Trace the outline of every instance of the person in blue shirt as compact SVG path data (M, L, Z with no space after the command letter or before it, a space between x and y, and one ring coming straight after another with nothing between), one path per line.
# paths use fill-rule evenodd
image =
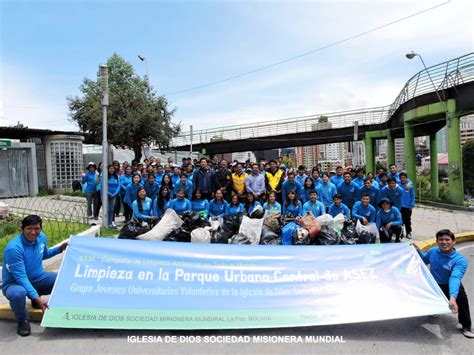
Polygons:
M50 294L53 288L57 275L55 272L45 272L43 266L43 260L50 258L64 251L67 247L68 243L64 242L59 246L52 248L48 248L46 235L42 231L42 221L40 217L36 215L29 215L22 220L21 227L21 233L17 236L9 241L4 250L3 255L2 282L2 291L5 296L10 302L10 306L18 323L17 334L21 336L26 336L30 335L31 331L28 315L25 308L26 304L26 296L30 299L34 308L38 308L44 313L48 307L47 301L40 296Z
M85 185L84 190L86 194L87 202L87 210L88 218L92 219L98 219L99 210L98 205L99 203L96 192L97 190L97 186L99 183L99 175L97 172L97 167L95 163L91 162L87 165L87 173L84 173L82 177L82 184Z
M164 186L162 187L161 187L157 196L153 203L153 215L157 217L157 218L161 218L165 212L169 207L169 206L171 199L171 194L168 188L169 187Z
M387 181L387 186L384 187L380 192L380 199L386 198L390 199L395 207L400 210L401 207L403 191L401 187L397 185L396 180L393 178L389 178Z
M209 217L214 220L217 220L224 217L225 216L228 203L224 200L222 191L220 190L216 190L214 197L209 203L208 210Z
M163 168L164 167L160 164L156 165L156 173L154 174L155 176L156 181L161 188L162 179L165 174Z
M141 178L139 174L135 173L132 178L132 183L127 186L125 195L124 199L124 203L126 222L128 222L127 216L131 216L131 215L133 211L132 206L137 197L138 190L142 187L141 182Z
M166 174L165 174L162 179L160 187L162 187L164 186L168 188L172 197L174 194L174 185L171 179L170 175Z
M354 205L351 215L353 219L354 218L358 219L363 225L367 225L370 223L375 223L376 219L376 211L374 207L370 203L370 196L367 194L362 194L361 201L357 201Z
M349 172L345 172L343 177L344 181L337 186L338 194L342 196L342 202L351 210L356 201L359 188L355 183L351 181L351 175Z
M343 170L342 166L337 166L336 169L336 175L332 176L330 180L337 188L341 182L342 183L344 181L343 174Z
M378 175L376 179L378 186L380 192L385 186L387 186L388 175L384 172L382 172L379 176Z
M193 165L192 164L188 164L186 168L186 172L188 176L188 181L192 183L193 183L194 169Z
M358 196L363 196L364 194L368 194L370 198L370 204L376 209L379 201L379 193L378 186L377 182L373 182L369 179L371 178L366 178L364 182L364 185L360 188L358 192Z
M285 204L288 194L288 192L292 190L296 192L297 196L297 198L299 198L301 193L301 185L297 182L295 180L295 175L293 172L289 172L287 176L288 176L287 180L283 182L282 187L282 198L283 204Z
M179 215L192 210L192 206L190 200L185 197L187 192L183 189L179 189L177 192L176 197L175 199L171 200L170 207L171 208Z
M330 182L329 176L327 173L323 173L322 178L322 182L318 187L316 190L318 193L318 200L321 201L324 205L327 211L328 209L331 205L333 201L333 196L337 194L337 189L335 185Z
M302 216L303 211L301 202L298 200L297 196L297 192L294 190L290 190L287 194L285 201L283 204L282 209L282 213L284 220L285 223L295 219L296 218Z
M305 180L304 185L301 191L301 195L300 199L302 200L303 204L309 201L310 201L310 192L314 190L315 190L314 184L312 179L311 177L307 177Z
M124 173L120 176L119 180L120 186L120 191L121 199L120 199L122 203L124 208L124 212L125 220L128 221L130 220L132 211L131 207L126 203L125 204L126 189L131 183L132 185L132 181L133 173L132 175L133 168L129 165L127 165L124 169ZM122 163L125 165L126 162Z
M225 215L236 215L242 213L243 213L244 207L244 205L243 204L239 202L239 198L238 195L233 195L230 202L226 207L226 210Z
M154 209L153 207L153 203L152 199L146 196L147 194L145 188L139 187L137 194L137 198L132 204L133 215L132 216L133 219L138 219L138 220L152 223L158 218L153 213Z
M116 226L114 222L114 216L115 202L117 197L120 193L120 188L119 179L116 172L114 165L108 165L108 178L107 189L108 201L107 222L108 228L115 228Z
M316 190L312 190L310 193L310 199L308 202L304 203L303 208L302 215L304 216L311 212L314 217L317 217L322 215L326 213L326 211L323 203L317 200L317 196L318 194Z
M400 210L405 228L406 235L408 239L412 239L412 231L411 222L412 210L415 204L415 192L414 187L412 183L408 178L406 172L401 172L399 175L399 186L402 190L401 208Z
M388 174L388 178L393 178L398 183L400 181L399 176L398 169L396 164L390 164L389 167L390 173Z
M317 190L322 183L323 182L321 178L320 177L320 173L317 167L313 167L312 172L312 177L311 177L313 181L315 189Z
M276 201L277 197L276 193L272 191L268 195L268 201L263 204L263 208L265 211L269 211L272 213L276 214L280 213L281 215L282 210L281 205Z
M297 174L295 177L295 181L297 181L302 187L305 185L305 181L308 176L304 173L306 169L304 165L301 165L298 167Z
M148 178L143 185L146 191L147 197L148 197L153 201L154 201L159 192L160 186L156 181L156 176L152 173L148 175Z
M195 191L191 201L192 209L192 211L198 212L199 213L205 217L209 216L208 215L208 211L209 201L205 199L202 198L202 195L199 189Z
M188 180L188 177L186 173L181 173L180 178L180 180L175 184L174 185L174 193L176 197L178 189L182 189L185 191L185 195L187 199L191 200L192 198L193 191L193 187L192 183Z
M463 285L462 280L468 267L468 263L465 257L454 248L456 243L455 236L449 229L444 229L436 232L436 240L437 246L430 249L424 254L416 244L412 244L418 252L424 263L430 265L430 271L433 277L449 301L450 308L454 314L458 314L458 320L462 327L462 332L465 337L470 338L474 338L474 333L471 328L471 321L468 298Z
M358 168L356 171L356 176L353 180L353 182L357 185L359 189L364 185L365 177L365 172L362 168Z
M395 241L398 242L403 238L402 233L402 224L403 224L400 212L396 207L392 206L392 202L387 198L382 198L379 204L379 209L377 213L376 220L376 224L379 231L380 239L380 243L387 243L392 241L392 235L395 234Z
M342 214L348 219L350 219L350 211L348 207L342 201L342 196L338 194L335 194L333 198L333 204L329 207L328 212L332 217L336 217L338 214Z
M173 169L173 174L171 175L171 179L174 187L175 186L176 186L180 180L181 172L180 173L180 168L177 166L176 165Z
M260 202L257 200L256 199L254 194L252 193L247 193L244 205L244 208L248 215L250 215L257 206L261 206Z

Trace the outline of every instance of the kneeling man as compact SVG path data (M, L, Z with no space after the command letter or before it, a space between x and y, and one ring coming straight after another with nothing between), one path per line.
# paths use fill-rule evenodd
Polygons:
M65 250L67 246L67 241L55 248L48 249L47 245L46 236L42 231L42 221L40 217L36 215L29 215L23 219L21 227L22 232L8 243L4 251L3 259L2 284L2 292L10 302L11 308L18 323L17 333L22 336L26 336L30 334L31 330L27 313L25 308L26 302L26 297L30 298L33 307L41 309L44 312L48 306L46 301L40 296L50 294L56 279L57 274L53 272L45 272L42 261L58 254Z

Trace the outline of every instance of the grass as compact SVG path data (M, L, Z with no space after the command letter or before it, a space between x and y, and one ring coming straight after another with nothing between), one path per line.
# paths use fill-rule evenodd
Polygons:
M72 221L45 220L43 222L43 231L46 235L48 242L48 246L52 246L66 239L70 236L86 230L90 227L88 224ZM3 252L9 240L10 240L20 233L21 229L21 218L17 216L11 216L4 219L0 219L0 261L3 260Z
M100 237L108 238L112 238L116 237L119 233L120 232L116 229L112 228L105 228L101 227L100 230L100 234L99 232Z

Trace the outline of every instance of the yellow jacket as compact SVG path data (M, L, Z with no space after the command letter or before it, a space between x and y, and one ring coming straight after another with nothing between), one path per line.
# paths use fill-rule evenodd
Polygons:
M232 176L232 190L233 188L232 194L243 193L245 190L245 181L248 175L249 174L243 173L240 175L236 174L238 173L233 173Z

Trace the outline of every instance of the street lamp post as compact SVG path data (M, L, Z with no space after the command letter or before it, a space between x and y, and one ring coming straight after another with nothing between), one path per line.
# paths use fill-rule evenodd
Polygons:
M148 92L150 93L150 87L149 74L147 62L146 57L142 55L138 55L138 57L143 63L144 61L145 66L146 76L146 80L148 88Z
M103 63L100 67L101 100L103 119L103 124L102 128L103 132L102 151L103 158L102 159L103 163L102 176L102 205L103 213L102 226L107 229L108 225L108 187L107 183L108 179L108 156L107 151L108 149L107 129L107 108L109 104L108 89L108 66Z

